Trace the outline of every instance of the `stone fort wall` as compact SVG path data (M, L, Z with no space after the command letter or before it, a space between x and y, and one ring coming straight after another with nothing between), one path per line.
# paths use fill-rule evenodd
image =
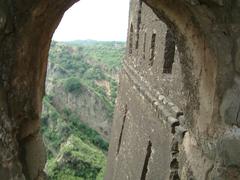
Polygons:
M187 130L184 126L184 111L186 104L185 95L183 91L183 79L176 39L173 31L167 27L143 1L132 0L130 9L128 39L127 50L122 72L120 76L120 84L118 92L117 106L115 110L114 124L112 130L112 137L111 146L109 151L108 168L106 179L117 179L121 180L126 179L162 179L179 179L179 147Z
M162 180L167 179L176 180L181 179L185 180L190 179L230 179L234 180L240 178L240 163L239 159L240 145L240 132L238 127L234 125L240 116L236 115L237 102L231 98L240 96L235 93L239 91L236 85L239 81L235 78L233 87L225 95L222 101L223 92L229 85L232 76L229 66L225 63L228 58L228 48L219 48L216 53L212 51L209 44L219 44L222 37L214 25L209 28L210 32L202 36L200 33L191 29L190 20L184 25L180 24L176 28L174 20L190 17L182 15L183 10L175 6L173 2L162 2L162 7L157 3L150 8L145 2L149 1L131 0L129 22L127 50L121 74L112 132L112 136L108 158L108 164L106 176L106 180L144 179L155 180ZM172 22L164 15L164 11L156 11L163 7L167 9L169 4L169 12L174 7L176 12L172 14ZM207 26L206 19L198 22ZM204 12L200 17L205 17ZM218 36L217 41L213 36ZM219 55L216 60L215 54ZM197 5L192 2L192 6ZM221 119L226 119L224 123Z

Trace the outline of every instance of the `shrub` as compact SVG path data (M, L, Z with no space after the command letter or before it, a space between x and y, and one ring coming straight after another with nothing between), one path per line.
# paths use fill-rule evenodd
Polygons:
M84 74L84 78L88 79L89 80L102 80L106 78L102 70L100 69L102 68L96 67L91 67L93 68L89 68Z
M102 170L105 166L105 155L99 150L85 143L77 136L71 135L66 142L62 144L58 157L58 159L52 159L48 161L46 169L50 179L55 180L55 179L60 180L74 180L91 179L95 179L103 174L103 170Z
M64 87L66 91L71 93L76 92L81 93L83 89L83 86L80 81L79 78L73 77L71 78L70 78L66 80L65 79L64 86Z

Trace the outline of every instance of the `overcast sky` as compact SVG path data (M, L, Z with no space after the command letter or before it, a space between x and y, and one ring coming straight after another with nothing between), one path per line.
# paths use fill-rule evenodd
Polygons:
M82 0L71 7L65 14L62 20L53 37L54 40L61 41L81 40L88 39L110 41L114 40L119 41L125 41L127 36L128 20L129 0Z

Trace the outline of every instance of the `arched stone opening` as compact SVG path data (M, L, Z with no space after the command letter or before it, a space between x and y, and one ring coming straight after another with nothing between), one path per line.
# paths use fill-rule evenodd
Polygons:
M240 5L239 1L219 1L215 0L205 1L176 0L172 1L160 0L145 0L144 2L175 32L182 66L185 92L184 96L187 101L184 111L188 131L181 147L180 151L187 164L180 164L179 171L181 177L190 176L209 178L218 177L239 177L239 121L239 96L240 88L239 81L240 67L239 59ZM46 71L48 51L51 37L63 14L76 0L47 1L39 0L33 2L27 1L23 2L1 1L0 5L0 89L1 133L0 156L1 161L0 170L0 176L9 179L14 178L23 179L23 174L28 179L36 179L42 177L42 170L44 165L43 150L41 144L41 139L38 132L42 98L44 93L44 82ZM197 171L201 167L201 172Z
M0 147L1 151L0 177L4 179L38 179L43 178L43 170L45 163L45 154L43 145L39 131L39 122L41 110L41 104L44 93L44 84L47 67L47 57L52 35L65 11L76 1L56 1L14 2L6 1L0 3L1 20L0 49L1 69L0 67L1 76L0 80L1 108L1 143Z

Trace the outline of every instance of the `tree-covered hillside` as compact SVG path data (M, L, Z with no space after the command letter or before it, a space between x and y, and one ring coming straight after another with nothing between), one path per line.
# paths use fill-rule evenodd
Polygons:
M76 41L71 42L52 42L49 54L49 62L46 83L46 95L43 102L42 123L41 129L47 150L48 160L45 170L50 179L55 180L102 179L106 162L106 155L108 148L108 142L110 135L110 131L117 92L118 74L124 54L125 43L121 42Z

